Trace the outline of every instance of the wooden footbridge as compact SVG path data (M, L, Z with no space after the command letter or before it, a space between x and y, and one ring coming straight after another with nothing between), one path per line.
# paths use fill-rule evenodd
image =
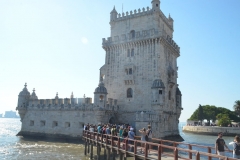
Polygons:
M84 154L90 156L90 159L93 159L94 154L93 151L93 147L96 146L97 150L95 155L97 160L100 160L101 154L100 154L103 149L103 159L108 160L112 159L114 160L118 158L120 160L127 160L128 157L132 157L136 160L184 160L198 160L202 159L211 160L214 158L220 158L224 160L236 160L238 159L218 155L214 154L216 149L213 147L185 143L166 140L152 138L154 143L139 140L139 137L137 137L133 140L126 138L124 139L120 137L116 136L112 136L110 135L87 131L83 131L83 139L85 143L85 147ZM206 150L202 152L197 151L201 148L201 150ZM180 149L179 144L181 147Z

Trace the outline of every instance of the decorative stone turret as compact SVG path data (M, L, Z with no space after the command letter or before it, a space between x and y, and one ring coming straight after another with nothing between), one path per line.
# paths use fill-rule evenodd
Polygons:
M174 21L171 17L169 13L168 21L169 19L169 23L173 29L173 23Z
M107 99L107 93L108 95L107 90L104 86L104 82L103 84L102 77L98 86L95 90L94 95L94 104L97 106L101 107L105 107Z
M156 104L163 105L164 103L165 88L164 84L161 79L156 79L156 81L155 79L151 88L152 90L152 104Z
M18 100L18 104L16 109L17 109L20 116L21 120L22 121L25 115L27 110L27 106L29 105L30 93L27 88L27 84L25 83L23 90L19 93Z
M151 4L152 2L152 9L155 13L156 11L159 12L160 10L160 0L152 0Z
M71 106L75 106L73 105L77 104L77 100L78 99L74 98L73 91L70 97L71 101Z
M182 94L179 88L177 86L176 93L176 108L178 109L182 109ZM180 115L180 114L179 113L179 115Z
M118 13L117 12L115 8L115 5L113 9L110 13L110 21L115 21L117 18Z
M35 88L34 88L32 93L30 97L30 100L38 100L38 98L35 92Z
M27 84L25 83L23 90L19 93L18 100L18 106L16 107L24 107L28 106L30 95L30 93L27 88Z

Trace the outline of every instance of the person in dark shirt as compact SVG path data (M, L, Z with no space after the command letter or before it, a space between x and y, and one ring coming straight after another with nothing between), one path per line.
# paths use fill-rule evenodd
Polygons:
M221 131L219 134L218 132L218 137L216 141L215 146L216 154L220 155L225 156L225 152L223 151L225 151L224 147L225 147L230 151L228 147L225 143L224 139L222 139L223 134ZM219 160L223 159L221 158L219 158Z

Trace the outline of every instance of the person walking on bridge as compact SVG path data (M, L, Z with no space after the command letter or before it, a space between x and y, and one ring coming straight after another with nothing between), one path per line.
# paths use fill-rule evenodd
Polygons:
M215 146L216 154L220 155L225 156L225 152L223 151L225 151L224 147L225 147L230 151L228 147L225 143L224 139L222 138L223 134L224 133L220 132L218 133L218 137L216 141ZM219 158L219 160L223 160L223 158Z
M235 158L240 159L240 137L239 136L235 136L234 141L229 143L229 145L233 145L233 158Z

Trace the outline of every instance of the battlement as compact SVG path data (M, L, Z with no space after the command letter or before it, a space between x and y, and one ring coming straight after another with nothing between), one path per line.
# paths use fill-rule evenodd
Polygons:
M117 15L117 19L111 21L118 21L127 19L136 17L141 16L143 16L148 15L153 13L153 10L148 7L147 6L145 10L144 6L141 10L140 7L137 11L136 9L133 11L128 12L128 11L124 13L124 11L122 14L118 13Z
M100 107L98 106L93 103L92 102L92 98L59 98L55 99L35 99L29 100L29 105L25 107L20 106L16 108L19 110L23 109L32 110L32 109L37 110L41 109L42 110L92 110L97 107L98 108ZM119 110L119 106L117 105L117 101L118 100L109 98L107 103L104 109L109 110L115 110L115 111Z
M160 13L159 14L162 19L166 24L167 25L172 29L173 29L173 25L172 23L173 19L169 16L169 18L167 18L161 10L159 11L155 11L152 9L148 7L144 8L144 6L141 10L140 8L136 10L136 8L134 11L124 12L121 14L116 12L117 16L114 18L112 18L110 22L114 22L127 20L129 19L136 18L142 16L146 16L151 15L156 12L156 13Z

